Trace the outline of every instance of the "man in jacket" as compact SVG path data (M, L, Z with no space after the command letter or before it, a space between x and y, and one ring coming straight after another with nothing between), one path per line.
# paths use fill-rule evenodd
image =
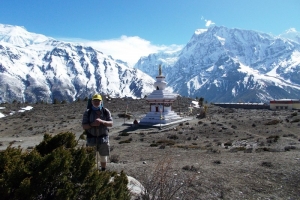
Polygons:
M82 128L86 131L87 135L87 146L96 146L96 150L100 155L101 171L105 171L106 167L107 160L110 153L109 146L109 137L108 133L109 131L108 127L112 127L113 123L113 119L112 119L110 111L106 108L103 107L103 103L102 98L100 94L95 94L92 98L91 102L92 106L84 112L82 122ZM98 165L98 159L97 160L97 167Z

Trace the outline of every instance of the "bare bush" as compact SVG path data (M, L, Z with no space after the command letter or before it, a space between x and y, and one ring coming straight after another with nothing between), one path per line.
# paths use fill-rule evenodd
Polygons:
M186 175L179 169L174 168L173 163L173 158L162 158L157 164L154 168L148 168L141 172L138 178L144 188L142 194L139 199L142 200L157 200L157 199L161 200L182 199L193 199L196 197L191 197L189 193L189 189L188 189L194 179L187 175Z
M272 167L273 166L271 162L263 161L261 164L261 166L268 167Z
M284 149L286 151L288 151L296 149L296 147L294 146L285 146Z
M282 120L274 119L273 120L266 122L265 125L275 125L282 122Z
M116 154L114 154L110 156L110 161L113 163L118 163L120 159L119 160L120 156Z

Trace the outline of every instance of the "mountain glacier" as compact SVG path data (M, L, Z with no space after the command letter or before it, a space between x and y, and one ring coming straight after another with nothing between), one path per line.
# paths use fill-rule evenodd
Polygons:
M277 37L267 34L249 30L231 29L224 27L213 26L207 29L197 29L190 40L180 52L176 52L177 55L155 54L140 58L135 67L153 76L155 68L151 67L160 64L166 66L163 71L170 86L172 86L175 92L184 96L195 97L204 97L207 101L214 102L267 102L272 99L287 98L300 99L300 46L298 40L298 33L292 30Z
M0 95L2 102L10 102L14 101L25 102L46 102L50 103L55 100L62 101L73 101L79 98L82 99L96 92L117 97L143 97L148 94L153 90L154 79L148 75L137 69L131 68L124 63L115 60L110 56L105 55L101 52L90 47L77 44L58 41L52 38L26 31L23 27L7 25L0 25Z

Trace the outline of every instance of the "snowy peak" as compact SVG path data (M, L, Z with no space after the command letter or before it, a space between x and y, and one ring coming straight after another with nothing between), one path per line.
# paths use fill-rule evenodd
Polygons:
M221 26L213 26L206 30L200 29L195 31L190 40L178 55L173 65L169 65L163 69L168 85L173 87L174 91L184 96L195 97L205 97L208 101L221 102L268 102L268 100L278 98L300 98L300 44L294 41L251 30L233 29ZM151 67L162 59L159 54L152 54L151 58L145 59L143 63L139 63L139 69L151 73ZM289 33L296 33L292 29ZM166 56L163 60L167 60Z
M292 40L300 44L300 32L297 32L295 28L290 28L292 29L289 29L282 34L278 36L281 38L284 38Z
M207 31L207 29L198 29L193 33L196 35L202 34L203 33Z
M162 52L148 55L148 56L141 57L135 65L134 68L136 68L140 70L154 78L157 76L157 70L160 63L162 66L162 72L169 71L167 68L174 66L174 65L177 61L179 57L179 53L182 51L180 49L179 51L173 52L172 53Z
M32 33L28 32L24 27L8 25L0 24L0 41L12 44L16 46L23 47L25 47L29 45L41 43L51 39L45 36L40 34Z
M99 93L109 95L113 97L124 97L141 98L150 93L153 89L154 79L137 69L129 68L123 61L115 61L111 56L105 55L101 52L96 50L91 47L72 43L68 43L55 40L42 35L27 32L24 28L15 26L1 25L0 58L0 99L4 102L11 102L15 100L19 102L43 102L52 103L54 100L71 102L77 99L83 99L94 93Z
M20 27L0 24L0 96L3 101L51 102L55 99L73 101L79 98L84 98L95 92L121 97L143 97L153 91L154 78L157 74L158 66L162 64L162 71L171 90L183 96L194 97L204 97L207 101L218 102L267 102L272 99L285 98L300 99L300 43L287 37L298 38L298 32L294 29L287 30L285 35L275 37L268 34L250 30L232 29L221 26L213 26L207 29L199 29L194 32L189 42L182 49L175 51L165 51L140 58L134 68L127 67L125 62L114 59L91 47L57 41L42 35L31 33Z

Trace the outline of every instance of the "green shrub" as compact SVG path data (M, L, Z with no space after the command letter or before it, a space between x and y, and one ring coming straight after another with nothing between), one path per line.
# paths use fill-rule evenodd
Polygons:
M174 139L174 140L178 139L178 136L174 134L170 135L167 137L170 139Z
M263 161L261 164L261 166L268 167L272 167L273 166L271 162Z
M119 136L129 136L129 133L125 132L121 132L120 134L119 132Z
M299 114L296 112L294 112L290 115L293 116L297 116Z
M53 102L53 104L59 104L59 101L56 99L54 99Z
M214 160L213 163L216 164L221 164L221 161L219 160Z
M274 135L270 136L266 138L267 142L267 143L271 143L276 142L279 140L279 136L277 135Z
M119 142L119 144L128 143L129 143L133 140L127 139L129 140L124 140Z
M282 120L275 119L270 121L269 121L264 124L266 125L275 125L281 122Z
M286 151L288 151L296 149L296 147L294 146L285 146L284 149Z
M0 195L2 199L130 199L130 194L127 188L128 181L126 176L123 172L119 175L115 172L100 172L95 169L95 153L93 148L84 148L86 147L76 148L77 144L74 133L62 133L52 137L51 135L45 134L43 141L30 152L23 152L22 149L9 147L0 153ZM109 181L113 178L114 181Z
M291 123L300 122L300 118L297 118L292 120L291 119Z
M227 141L229 142L224 143L224 146L232 146L232 142L231 141Z
M168 146L171 146L175 144L175 142L171 140L167 140L163 139L162 140L158 140L157 143L158 144L164 144Z

